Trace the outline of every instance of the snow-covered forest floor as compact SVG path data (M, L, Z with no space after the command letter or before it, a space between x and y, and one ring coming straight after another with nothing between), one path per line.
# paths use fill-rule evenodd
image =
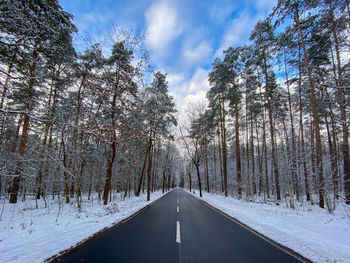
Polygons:
M287 208L282 201L278 207L275 203L266 203L248 202L230 197L225 197L219 194L210 194L203 192L203 200L216 208L233 217L267 237L295 251L314 262L350 262L350 206L346 206L339 204L333 214L329 214L326 209L322 209L314 205L307 205L305 204L297 206L296 209ZM195 196L199 197L199 191L195 190Z
M9 204L7 200L0 200L2 215L0 222L0 262L32 263L37 262L42 262L46 259L62 251L71 247L101 230L123 220L149 204L146 200L146 193L136 197L127 198L122 202L122 195L118 194L114 200L105 206L94 196L93 201L84 200L82 204L82 211L79 212L75 203L71 204L65 204L63 198L61 201L48 199L48 207L44 208L44 202L39 200L39 208L35 209L35 200L29 200L15 204ZM161 191L151 193L151 202L159 198L163 195Z

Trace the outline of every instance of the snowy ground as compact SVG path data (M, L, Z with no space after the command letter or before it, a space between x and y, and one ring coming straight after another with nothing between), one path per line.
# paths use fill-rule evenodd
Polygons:
M146 201L146 195L141 193L140 197L132 197L121 202L121 196L118 195L117 199L106 206L97 201L97 197L93 202L85 200L82 206L82 212L79 212L74 204L59 204L57 200L48 200L48 208L44 208L44 203L40 201L38 209L35 209L35 201L31 200L14 204L8 204L8 200L1 200L0 213L3 208L2 219L0 217L0 262L9 263L13 262L20 263L29 263L41 262L63 250L67 249L104 228L109 227L133 214L150 203ZM163 196L161 192L156 192L151 194L151 202Z
M278 207L274 203L267 204L248 202L216 194L203 193L203 200L215 207L245 224L264 235L281 244L288 247L314 262L350 262L350 217L345 210L346 208L349 214L350 206L345 207L340 204L334 214L329 214L326 209L322 209L316 206L308 205L301 206L295 209L286 208L282 202ZM195 191L195 196L199 196L199 191Z

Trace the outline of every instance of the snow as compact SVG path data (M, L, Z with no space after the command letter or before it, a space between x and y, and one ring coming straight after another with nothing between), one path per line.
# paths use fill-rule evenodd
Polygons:
M295 209L288 208L282 203L278 206L274 203L259 203L249 202L232 198L217 194L209 194L203 192L203 196L202 200L218 209L267 237L293 250L314 262L350 262L350 218L349 214L350 206L347 206L339 204L333 214L329 214L326 209L322 209L314 205L306 205L300 206ZM195 190L195 196L198 197L199 191Z
M126 198L124 202L119 194L117 198L105 207L95 196L93 201L84 200L82 204L82 211L79 212L75 203L71 204L66 204L57 200L48 200L48 208L44 208L44 202L40 200L38 209L35 209L35 200L30 200L9 205L8 200L0 200L0 213L3 208L2 221L0 217L0 262L33 263L38 262L42 262L46 259L60 252L73 246L106 227L110 227L128 217L149 204L146 200L146 194L142 194L138 197ZM151 202L159 198L163 195L160 190L151 194Z

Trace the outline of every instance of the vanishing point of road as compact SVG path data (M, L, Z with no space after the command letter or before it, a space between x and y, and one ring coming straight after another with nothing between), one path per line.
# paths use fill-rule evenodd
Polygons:
M296 262L310 262L299 255L275 243L248 229L243 225L209 206L185 191L178 188L171 191L139 213L90 239L71 251L52 261L54 262L75 263L100 263L104 262L109 263L149 262L170 263L176 262L187 263L200 263L269 262L287 263Z

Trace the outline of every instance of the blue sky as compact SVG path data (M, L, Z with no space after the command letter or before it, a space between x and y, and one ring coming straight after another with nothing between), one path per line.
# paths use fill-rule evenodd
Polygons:
M79 35L75 37L75 43L78 48L82 38L88 35L92 40L104 43L106 36L110 34L115 25L127 30L132 29L136 35L146 37L146 46L150 52L151 64L157 69L168 74L170 91L177 101L179 111L189 102L201 101L205 99L205 93L209 88L207 76L215 57L222 55L222 51L230 46L241 45L248 41L249 34L258 20L266 18L271 11L277 0L210 0L96 0L59 0L64 9L75 16L74 21L79 31Z

